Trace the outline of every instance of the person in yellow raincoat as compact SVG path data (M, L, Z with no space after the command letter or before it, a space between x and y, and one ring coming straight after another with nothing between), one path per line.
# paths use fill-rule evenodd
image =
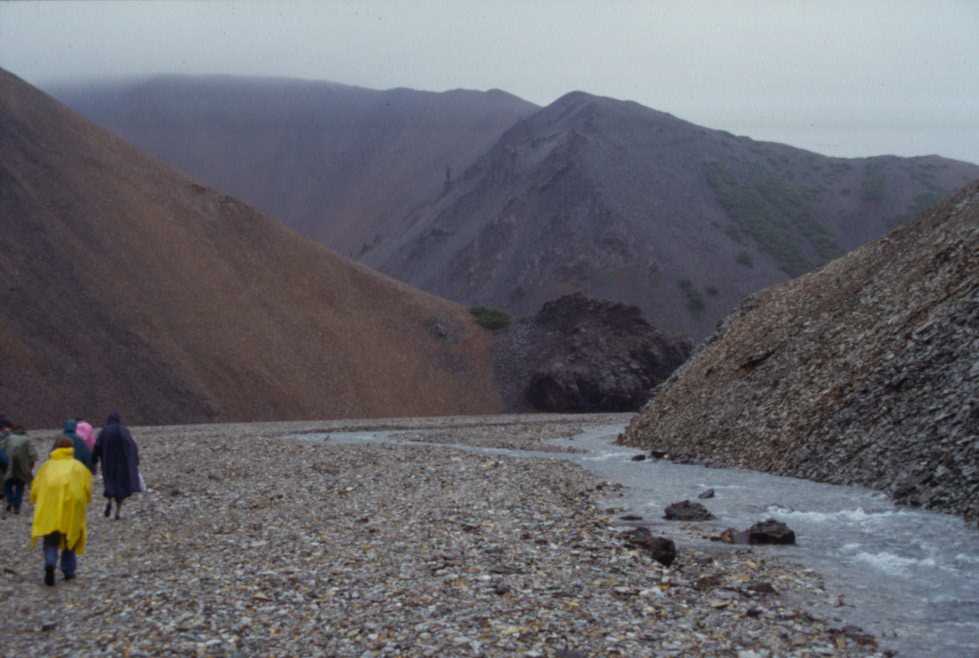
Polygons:
M84 553L87 536L86 520L87 508L92 496L92 475L88 468L74 457L74 448L71 440L64 436L56 442L48 460L38 470L31 485L30 496L34 509L32 532L32 545L36 545L37 538L43 538L45 573L45 584L52 587L55 582L55 570L60 549L61 567L65 580L74 579L77 566L77 556Z

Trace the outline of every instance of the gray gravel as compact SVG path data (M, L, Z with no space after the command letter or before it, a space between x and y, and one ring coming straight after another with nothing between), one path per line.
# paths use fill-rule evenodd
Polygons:
M397 445L314 444L287 436L368 425L311 422L134 429L150 491L127 504L121 522L102 519L99 496L89 512L90 545L74 582L43 586L40 549L29 550L30 510L0 520L0 612L4 625L0 654L12 656L95 655L574 656L742 656L872 655L873 641L852 631L841 632L804 612L804 601L826 597L817 574L761 558L745 547L704 551L679 544L677 561L669 569L623 543L613 509L601 508L617 490L564 461L480 454L410 442ZM549 418L403 420L369 424L419 434L471 436L474 444L538 450L544 438L609 418L576 416L562 421ZM53 435L43 437L44 453Z

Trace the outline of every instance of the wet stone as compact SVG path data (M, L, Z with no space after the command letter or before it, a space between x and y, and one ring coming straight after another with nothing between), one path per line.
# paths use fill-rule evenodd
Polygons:
M668 520L689 521L704 521L716 518L701 504L687 500L685 500L668 505L664 513L664 518Z

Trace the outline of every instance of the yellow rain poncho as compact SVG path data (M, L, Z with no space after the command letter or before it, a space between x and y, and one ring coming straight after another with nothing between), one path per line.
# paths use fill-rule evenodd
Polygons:
M61 532L65 538L63 548L70 548L78 554L84 553L87 536L86 519L87 506L92 498L92 474L83 463L75 459L73 446L53 450L49 458L38 470L31 485L30 496L34 509L32 532L32 545L39 539L53 532Z

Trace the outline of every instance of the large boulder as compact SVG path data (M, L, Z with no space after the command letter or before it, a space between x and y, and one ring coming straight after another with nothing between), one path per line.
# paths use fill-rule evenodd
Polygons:
M686 500L670 504L666 508L664 514L664 518L668 520L691 521L703 521L710 520L715 518L703 504Z
M519 321L497 337L497 375L504 385L504 396L512 410L536 410L552 412L620 412L636 410L648 400L654 387L668 377L688 356L691 347L686 340L666 337L646 321L638 307L592 299L579 294L572 294L544 304L536 316Z
M739 531L733 528L728 528L720 535L720 539L726 543L758 545L794 545L796 541L795 533L785 524L772 518L756 523L746 530Z

